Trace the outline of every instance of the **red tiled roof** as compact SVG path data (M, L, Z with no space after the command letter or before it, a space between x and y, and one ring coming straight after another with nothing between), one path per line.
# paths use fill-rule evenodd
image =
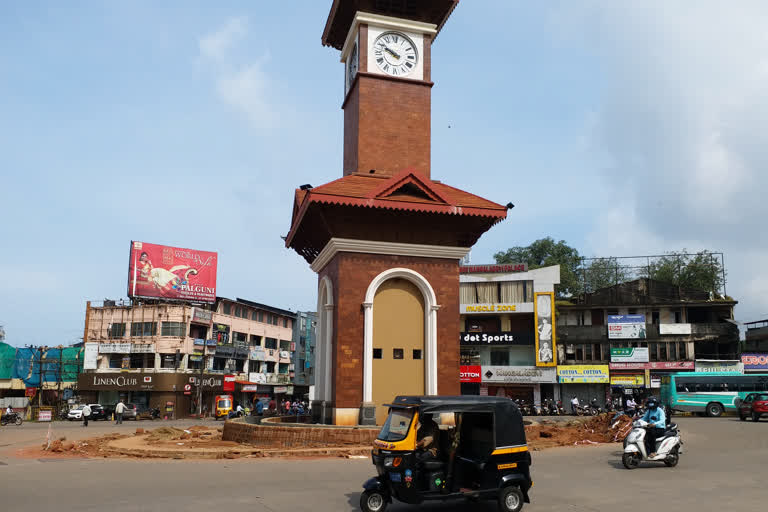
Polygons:
M430 180L424 176L411 170L406 170L397 175L388 177L360 174L352 174L306 191L296 190L292 228L286 239L286 245L290 246L291 240L304 215L310 204L316 203L400 210L476 216L504 219L507 213L506 207L460 189Z

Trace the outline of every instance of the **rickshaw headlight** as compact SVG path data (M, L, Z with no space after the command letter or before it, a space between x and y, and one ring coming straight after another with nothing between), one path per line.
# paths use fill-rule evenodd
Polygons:
M386 457L384 460L384 466L387 467L392 467L393 465L394 458L392 457Z

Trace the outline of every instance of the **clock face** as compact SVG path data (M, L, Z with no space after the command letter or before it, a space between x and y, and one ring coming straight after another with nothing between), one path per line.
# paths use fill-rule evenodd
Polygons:
M412 71L416 69L418 62L418 54L415 46L411 39L399 32L385 32L376 38L373 45L373 57L379 69L388 75L401 77L409 75Z
M348 88L351 87L353 81L358 69L359 61L358 50L358 46L356 42L350 53L347 69L348 74L347 79Z

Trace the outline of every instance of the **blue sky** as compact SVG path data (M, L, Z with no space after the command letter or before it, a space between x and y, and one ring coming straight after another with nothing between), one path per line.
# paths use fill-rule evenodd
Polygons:
M85 301L124 297L130 239L219 252L218 293L293 309L314 309L317 280L301 257L285 249L279 237L288 231L294 188L303 183L321 184L341 176L343 67L335 50L321 46L320 38L331 1L290 2L166 2L159 8L151 2L4 3L0 8L0 156L0 321L13 345L70 343L82 336ZM536 4L505 0L462 1L433 46L432 177L502 203L516 203L507 221L487 233L471 252L474 264L491 261L493 252L548 236L568 241L587 256L650 254L685 248L724 251L729 274L728 293L738 299L737 319L747 321L768 315L768 237L765 233L768 143L764 122L768 113L768 41L764 29L768 8L762 2L740 2L737 9L715 1L698 2L696 11L659 1L635 2L591 1Z

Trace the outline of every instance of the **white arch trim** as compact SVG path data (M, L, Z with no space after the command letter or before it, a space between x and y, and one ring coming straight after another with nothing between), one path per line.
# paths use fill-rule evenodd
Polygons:
M317 396L319 400L332 401L332 377L334 372L331 371L332 365L333 313L334 307L333 296L333 284L329 276L324 276L319 280L317 312L318 316L317 333L317 339L316 376Z
M425 317L424 321L425 359L425 395L437 395L437 313L439 306L433 289L427 279L417 272L406 268L394 268L382 272L373 279L367 290L363 304L364 310L364 358L363 379L364 387L363 392L364 402L368 403L372 402L372 375L374 298L378 289L385 281L395 278L402 278L411 282L421 291L424 301L424 309Z

